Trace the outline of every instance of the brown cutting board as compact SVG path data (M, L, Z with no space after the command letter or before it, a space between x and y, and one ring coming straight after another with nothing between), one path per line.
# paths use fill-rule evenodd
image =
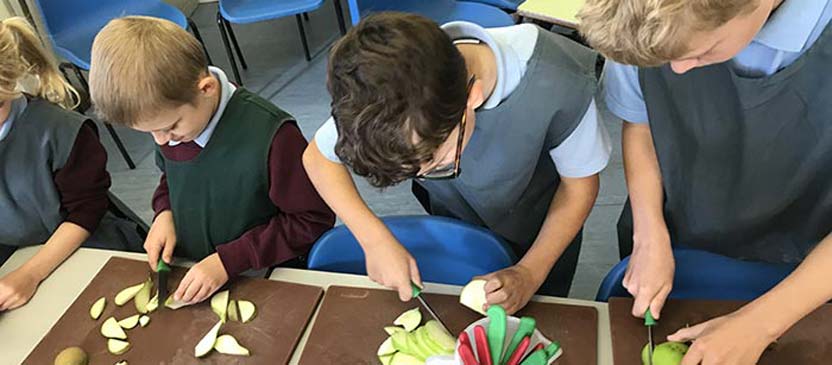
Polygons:
M775 344L765 351L758 364L763 365L789 365L828 364L832 358L832 306L827 305L817 310L799 322L791 329ZM611 298L609 303L614 361L615 365L641 365L641 352L647 341L647 332L642 319L634 318L631 314L633 298ZM694 325L715 317L731 313L742 306L744 302L685 300L669 300L662 311L662 316L654 330L654 342L658 344L665 341L667 336L687 325Z
M210 308L209 301L176 310L160 309L150 314L151 320L147 327L138 327L126 331L131 347L129 351L119 356L110 354L106 348L106 341L100 333L100 326L110 315L119 320L137 313L132 300L120 308L114 304L114 297L121 289L143 282L151 272L146 262L113 257L109 260L75 301L29 355L24 364L40 365L52 364L56 355L63 349L70 346L81 346L90 356L90 365L111 365L120 360L126 360L131 364L287 364L322 295L322 288L261 279L242 278L230 284L230 298L248 300L256 304L257 312L253 320L248 323L229 322L221 328L220 334L230 334L251 351L251 357L228 356L213 352L201 359L194 358L194 347L219 319ZM101 296L106 296L108 302L99 320L91 320L89 313L90 306ZM173 292L187 269L174 267L169 280L169 286Z
M406 303L400 302L395 291L332 286L327 291L300 361L301 365L345 364L356 365L380 364L376 354L378 347L388 337L383 328L390 325L404 311L419 306L416 300ZM584 365L597 363L597 338L598 316L596 308L544 303L530 303L518 316L531 316L537 320L538 328L548 339L561 342L565 354L555 363L561 365ZM458 303L458 296L430 294L423 294L430 305L454 334L458 334L471 323L482 317ZM427 312L422 310L423 316L428 316Z

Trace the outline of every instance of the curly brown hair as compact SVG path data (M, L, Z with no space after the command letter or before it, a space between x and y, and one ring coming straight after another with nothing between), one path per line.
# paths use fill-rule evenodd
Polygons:
M346 34L333 48L330 54L328 69L328 88L332 98L332 112L339 135L335 150L340 159L358 175L366 178L374 187L388 187L416 176L422 164L431 161L435 152L458 124L467 104L467 71L464 59L451 40L436 23L422 16L402 13L386 12L368 16Z

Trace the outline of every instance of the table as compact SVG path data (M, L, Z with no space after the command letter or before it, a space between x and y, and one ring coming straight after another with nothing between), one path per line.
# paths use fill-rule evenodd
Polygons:
M578 12L584 4L586 0L527 0L519 6L517 12L521 17L529 18L543 21L574 29L578 27L578 21L576 16Z
M109 258L115 256L142 260L146 258L144 254L129 253L95 249L82 248L77 251L40 285L37 293L26 306L10 312L0 314L0 351L3 355L3 363L14 364L22 362L92 279ZM332 285L372 288L382 288L364 276L318 272L304 270L277 268L268 279L318 286L325 289ZM579 300L536 296L534 301L590 306L597 308L599 317L598 330L598 357L600 365L612 365L612 353L608 310L606 304ZM36 253L40 246L35 246L17 250L13 256L0 268L0 276L4 275L18 267ZM458 294L462 287L427 283L426 292L445 294ZM297 364L314 322L314 316L302 338L289 364ZM177 265L188 266L193 263L177 261Z

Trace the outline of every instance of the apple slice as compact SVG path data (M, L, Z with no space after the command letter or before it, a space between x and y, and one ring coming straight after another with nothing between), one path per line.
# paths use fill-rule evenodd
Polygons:
M486 303L486 294L485 289L486 281L479 279L477 280L473 280L466 285L462 290L460 296L460 303L465 306L483 315L487 315L484 309L483 309Z
M240 318L237 305L237 301L235 300L230 300L228 304L227 311L228 320L240 322Z
M434 320L431 320L426 323L425 328L428 338L447 352L453 352L456 346L456 340L442 328L440 324Z
M217 352L228 355L249 356L250 354L248 349L240 345L234 337L226 334L227 335L222 335L217 338L214 345L214 348Z
M227 316L227 312L229 297L229 290L224 290L214 295L211 299L211 307L215 314L217 314L222 322L226 322Z
M393 346L392 337L389 337L382 343L377 351L377 355L380 356L392 355L393 354L397 351Z
M425 362L413 356L401 352L397 352L393 357L389 365L424 365Z
M195 357L202 357L208 354L213 348L217 338L218 333L223 321L221 320L216 323L209 331L199 342L195 347Z
M139 323L141 327L145 327L149 324L150 320L150 317L146 315L141 315L139 319Z
M128 362L124 360L120 361L114 364L117 365L128 365Z
M139 284L126 288L120 291L115 297L114 301L117 306L121 306L125 304L130 300L134 298L144 285L144 282Z
M403 331L405 330L401 327L395 326L386 326L388 327L384 327L384 331L390 336L392 336L394 333Z
M89 361L89 356L82 348L78 347L68 347L60 352L56 357L54 361L54 365L87 365Z
M183 307L191 305L189 303L181 301L174 300L172 295L170 296L169 296L165 302L165 307L166 307L172 310L176 310Z
M114 317L109 317L102 325L100 329L100 333L106 338L126 340L127 336L118 322Z
M378 356L379 360L380 361L382 365L390 365L393 357L394 357L394 354L389 354L391 355Z
M406 332L410 332L417 328L421 322L422 318L421 312L418 307L411 310L409 310L403 313L397 318L394 320L393 324L398 326L402 326Z
M256 310L255 306L252 302L244 300L237 300L237 306L239 310L240 314L240 320L242 323L246 323L252 320L256 314Z
M158 307L159 303L158 302L158 291L157 293L154 297L149 300L146 306L147 313L151 313L155 311Z
M137 314L132 316L131 316L121 320L122 321L118 321L118 325L124 329L132 329L136 327L139 322L140 317L141 316Z
M139 291L135 294L134 298L134 303L136 308L139 313L144 314L148 314L147 305L150 300L150 296L152 287L152 282L149 277L142 285Z
M105 297L101 297L91 306L90 311L90 315L92 319L97 320L101 315L105 307L106 302L106 298Z
M118 355L124 354L126 352L131 348L129 342L116 339L110 338L107 343L108 350L111 354Z

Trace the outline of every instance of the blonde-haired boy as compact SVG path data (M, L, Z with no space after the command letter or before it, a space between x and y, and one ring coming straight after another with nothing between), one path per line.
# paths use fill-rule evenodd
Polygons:
M334 224L334 215L321 199L307 178L300 159L307 143L291 116L264 99L229 82L222 70L209 66L197 40L173 23L161 19L134 16L112 20L94 40L90 75L91 97L100 115L106 120L150 133L158 145L155 161L164 173L152 201L156 217L144 246L151 268L156 268L158 258L170 263L173 255L201 261L191 268L173 295L174 299L190 302L201 302L231 278L249 269L259 269L294 260L306 254L317 238Z
M739 259L800 265L793 274L763 296L734 313L676 333L670 340L695 342L682 364L752 364L758 361L764 349L801 318L832 298L832 234L832 94L832 5L829 0L589 0L580 15L582 32L594 47L610 58L604 77L605 99L611 111L625 121L623 132L624 161L632 209L625 209L619 224L622 254L633 253L623 284L636 297L633 314L641 317L649 307L657 318L673 285L674 265L671 243L702 249Z

